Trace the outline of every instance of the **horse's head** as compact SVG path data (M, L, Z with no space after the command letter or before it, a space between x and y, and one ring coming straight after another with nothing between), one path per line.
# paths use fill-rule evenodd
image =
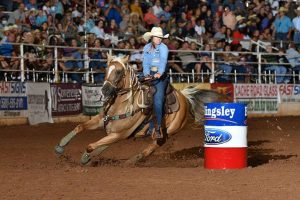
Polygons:
M122 90L125 86L126 82L125 78L127 73L129 70L128 62L129 60L129 56L123 57L118 57L112 56L108 54L107 57L108 55L107 67L105 77L104 84L102 88L102 93L104 97L105 101L106 100L115 95L118 91Z

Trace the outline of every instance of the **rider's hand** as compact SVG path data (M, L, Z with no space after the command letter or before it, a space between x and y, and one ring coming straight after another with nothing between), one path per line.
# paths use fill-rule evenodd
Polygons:
M160 73L156 73L155 75L154 73L154 78L160 78L161 76L161 74Z
M144 80L150 80L151 78L151 76L149 75L147 76L145 76Z

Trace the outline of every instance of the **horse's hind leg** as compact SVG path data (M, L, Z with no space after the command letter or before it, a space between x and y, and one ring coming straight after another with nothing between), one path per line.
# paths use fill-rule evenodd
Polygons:
M79 133L86 129L89 130L93 130L99 127L103 126L103 116L99 114L99 115L93 117L88 121L77 126L70 132L60 140L59 144L55 147L55 152L58 154L62 154L64 151L64 147Z
M155 150L161 146L165 142L163 142L160 144L158 144L158 141L154 141L154 142L147 146L147 148L145 149L140 153L132 157L128 160L126 162L127 165L132 165L136 164L136 163L152 154Z

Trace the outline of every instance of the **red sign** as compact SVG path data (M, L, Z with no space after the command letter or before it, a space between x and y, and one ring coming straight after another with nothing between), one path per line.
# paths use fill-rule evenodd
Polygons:
M230 100L232 100L233 102L234 96L234 89L233 84L229 83L212 83L211 86L211 88L217 90L219 93L224 94L230 98Z

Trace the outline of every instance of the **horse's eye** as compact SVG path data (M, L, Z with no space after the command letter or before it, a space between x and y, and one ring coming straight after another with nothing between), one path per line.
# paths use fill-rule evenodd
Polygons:
M120 70L116 71L117 76L118 75L121 75L122 71L118 71Z

